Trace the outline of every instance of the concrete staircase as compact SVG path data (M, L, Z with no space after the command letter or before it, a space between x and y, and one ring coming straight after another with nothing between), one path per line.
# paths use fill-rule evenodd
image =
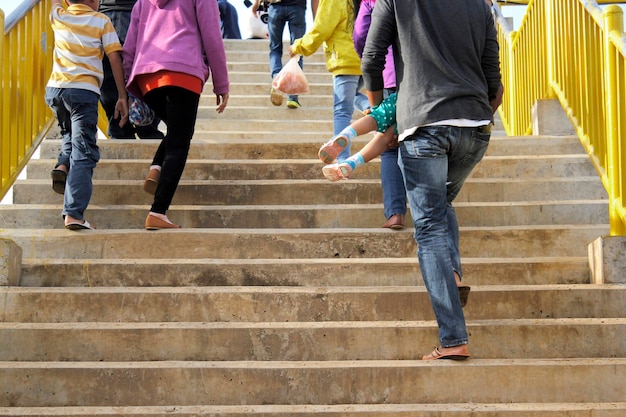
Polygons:
M51 191L49 175L61 142L50 138L41 145L41 158L30 162L26 178L14 184L14 205L0 207L0 238L11 239L22 248L22 273L19 286L0 287L0 416L199 416L260 417L436 416L623 417L626 413L626 286L590 284L586 245L608 232L606 193L576 137L507 137L497 130L485 159L478 167L457 200L466 282L473 286L466 312L472 359L463 363L418 361L437 344L437 329L418 267L412 229L393 231L380 228L384 221L378 160L359 170L349 182L329 183L322 176L316 150L332 133L332 86L320 53L304 62L312 93L300 98L304 107L295 111L269 104L267 41L226 41L232 85L230 106L222 116L215 113L210 85L206 90L187 167L169 215L183 230L149 232L142 229L151 198L140 188L157 143L153 141L101 141L102 159L95 172L93 197L86 216L99 230L72 233L63 229L60 214L63 198ZM354 150L371 138L368 134L358 139Z

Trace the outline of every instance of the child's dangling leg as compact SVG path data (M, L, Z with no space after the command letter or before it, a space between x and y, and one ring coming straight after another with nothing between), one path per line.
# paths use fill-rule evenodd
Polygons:
M358 135L354 127L348 126L320 148L318 155L321 161L327 164L332 163L337 157L350 143Z
M321 169L324 175L329 181L334 182L343 179L348 179L353 171L359 166L364 165L365 161L363 157L360 152L353 155L347 159L333 164L327 165Z

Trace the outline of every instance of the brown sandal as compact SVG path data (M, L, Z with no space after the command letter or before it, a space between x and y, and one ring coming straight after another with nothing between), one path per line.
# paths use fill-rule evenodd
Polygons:
M461 360L467 360L470 356L467 351L467 345L460 345L455 347L445 348L441 348L437 347L429 354L422 357L422 360L436 360L440 359ZM444 350L443 353L440 349Z

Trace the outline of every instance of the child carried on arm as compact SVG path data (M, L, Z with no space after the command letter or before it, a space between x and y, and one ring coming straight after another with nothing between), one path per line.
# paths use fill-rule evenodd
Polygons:
M356 168L370 161L381 154L392 144L397 140L396 123L396 101L397 93L394 92L385 99L378 105L374 106L367 115L354 122L320 148L318 155L321 161L328 164L322 168L323 175L329 180L333 182L348 178ZM351 142L354 138L372 131L377 131L376 135L357 153L344 160L334 162L337 157Z

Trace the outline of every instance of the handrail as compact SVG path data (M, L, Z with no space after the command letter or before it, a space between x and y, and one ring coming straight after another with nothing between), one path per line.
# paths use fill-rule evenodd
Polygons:
M36 150L55 121L54 117L44 101L46 84L52 68L54 41L54 37L49 21L50 0L31 0L23 2L15 8L6 22L3 12L0 8L0 26L5 28L3 35L0 39L0 111L0 200L4 197ZM100 104L98 125L102 132L107 132L108 120Z
M48 20L49 0L32 0L28 6L20 5L23 15L14 13L10 16L19 16L16 20L11 22L9 30L3 32L0 42L0 134L0 199L5 195L36 149L55 120L44 101L46 83L52 68L53 34ZM0 27L5 27L4 13L0 10Z
M626 157L623 149L626 135L626 41L623 31L623 11L618 5L610 5L602 10L595 1L575 0L528 0L526 12L518 31L511 31L498 6L494 6L497 22L503 80L506 90L500 114L506 132L510 135L527 135L532 133L531 108L537 100L555 98L559 100L586 151L590 157L608 193L610 230L612 236L626 236Z
M559 100L596 168L609 195L610 235L626 236L626 154L622 137L626 137L626 42L623 31L623 11L617 6L608 6L603 12L597 4L608 4L608 0L511 0L498 3L527 4L527 9L518 32L510 29L498 6L494 6L497 21L503 79L506 90L503 104L499 111L505 129L509 135L527 135L532 133L531 108L538 99L555 98ZM21 4L23 15L17 14L0 41L0 152L0 198L5 195L54 121L43 100L46 81L52 66L53 35L48 22L49 0L33 0ZM0 25L4 26L4 15L0 10Z

